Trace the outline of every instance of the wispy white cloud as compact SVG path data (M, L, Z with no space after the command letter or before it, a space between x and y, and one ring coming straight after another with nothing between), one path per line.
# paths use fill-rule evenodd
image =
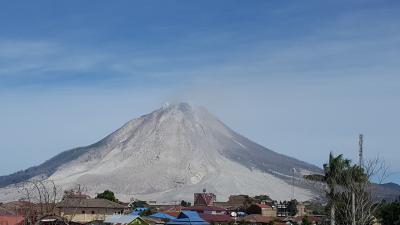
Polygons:
M86 144L96 140L126 120L152 110L166 100L184 100L206 106L234 129L264 145L280 152L317 164L325 160L328 151L345 152L351 157L356 157L356 136L361 131L367 136L366 150L371 157L377 152L392 162L394 170L398 170L396 152L400 109L396 103L400 96L400 50L399 9L370 9L344 10L325 21L316 17L301 26L298 32L284 32L289 36L276 36L275 31L289 30L297 27L279 27L282 23L276 20L276 27L268 27L261 22L247 18L247 25L257 24L250 34L247 29L232 29L229 25L196 27L189 32L184 32L174 35L179 26L150 27L157 32L172 32L165 40L141 46L134 41L128 41L98 44L73 42L62 39L0 39L0 102L7 102L0 118L0 124L7 124L6 129L0 129L4 138L2 144L15 151L13 136L26 129L36 134L27 138L25 147L35 146L39 149L46 148L49 155L75 144ZM303 4L271 11L290 21L302 19L308 13L301 10L316 10ZM55 77L59 83L52 82L32 91L24 86L26 82L39 84L50 77ZM59 136L50 137L58 126L64 127L63 132L70 139L62 141ZM41 132L55 141L51 144L38 142ZM29 122L31 116L40 118L35 122ZM109 82L110 77L118 79L117 83ZM77 82L63 82L69 79L77 79ZM40 133L35 131L46 124ZM84 139L86 133L91 133L90 137ZM85 82L78 79L85 76ZM27 118L20 124L20 118ZM100 86L97 81L104 81Z

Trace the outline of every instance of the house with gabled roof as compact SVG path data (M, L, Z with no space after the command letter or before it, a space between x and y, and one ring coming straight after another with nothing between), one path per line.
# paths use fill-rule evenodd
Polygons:
M74 222L85 223L93 221L101 221L105 220L106 216L116 214L123 214L128 207L117 203L110 201L106 199L93 199L85 197L79 198L70 197L66 198L57 204L58 214L63 217L67 218L69 220Z
M206 193L206 191L204 188L203 193L194 193L194 206L213 206L215 201L216 201L216 195L213 193Z

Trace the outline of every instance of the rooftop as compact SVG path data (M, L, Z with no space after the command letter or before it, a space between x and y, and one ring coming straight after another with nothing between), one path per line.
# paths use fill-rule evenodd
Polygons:
M93 199L73 198L67 198L57 204L57 208L108 208L119 209L123 209L128 208L125 206L105 199Z

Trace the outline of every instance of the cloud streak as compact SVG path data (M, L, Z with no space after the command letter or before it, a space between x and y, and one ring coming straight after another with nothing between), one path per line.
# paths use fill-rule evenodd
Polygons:
M1 104L0 120L3 149L23 155L23 150L28 149L29 153L23 163L0 169L10 171L23 168L44 149L48 157L72 146L90 143L102 137L129 119L150 111L166 101L187 101L207 107L235 130L274 150L320 165L330 150L356 157L356 136L361 132L366 135L366 148L373 157L378 151L391 161L394 171L399 171L395 154L399 108L396 103L400 97L400 53L399 8L373 1L361 5L355 2L321 4L316 1L311 3L275 4L271 3L247 4L241 6L218 4L166 6L162 9L155 7L116 7L112 10L120 10L118 16L110 18L116 13L105 9L85 11L83 6L66 14L61 10L56 26L44 18L23 37L11 27L3 26L9 32L0 36L0 100ZM24 144L17 144L21 129L30 133L24 137ZM43 32L54 28L56 35ZM62 139L57 134L58 129L62 130ZM35 163L45 159L41 156Z

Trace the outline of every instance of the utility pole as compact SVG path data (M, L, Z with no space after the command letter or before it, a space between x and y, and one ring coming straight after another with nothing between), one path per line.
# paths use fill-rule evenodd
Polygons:
M294 198L294 182L295 168L293 168L292 181L292 201Z
M361 133L359 136L359 163L360 169L363 165L363 136ZM353 190L351 198L352 202L352 225L356 225L355 204L355 194Z
M363 165L363 134L360 134L359 137L359 166L362 167Z

